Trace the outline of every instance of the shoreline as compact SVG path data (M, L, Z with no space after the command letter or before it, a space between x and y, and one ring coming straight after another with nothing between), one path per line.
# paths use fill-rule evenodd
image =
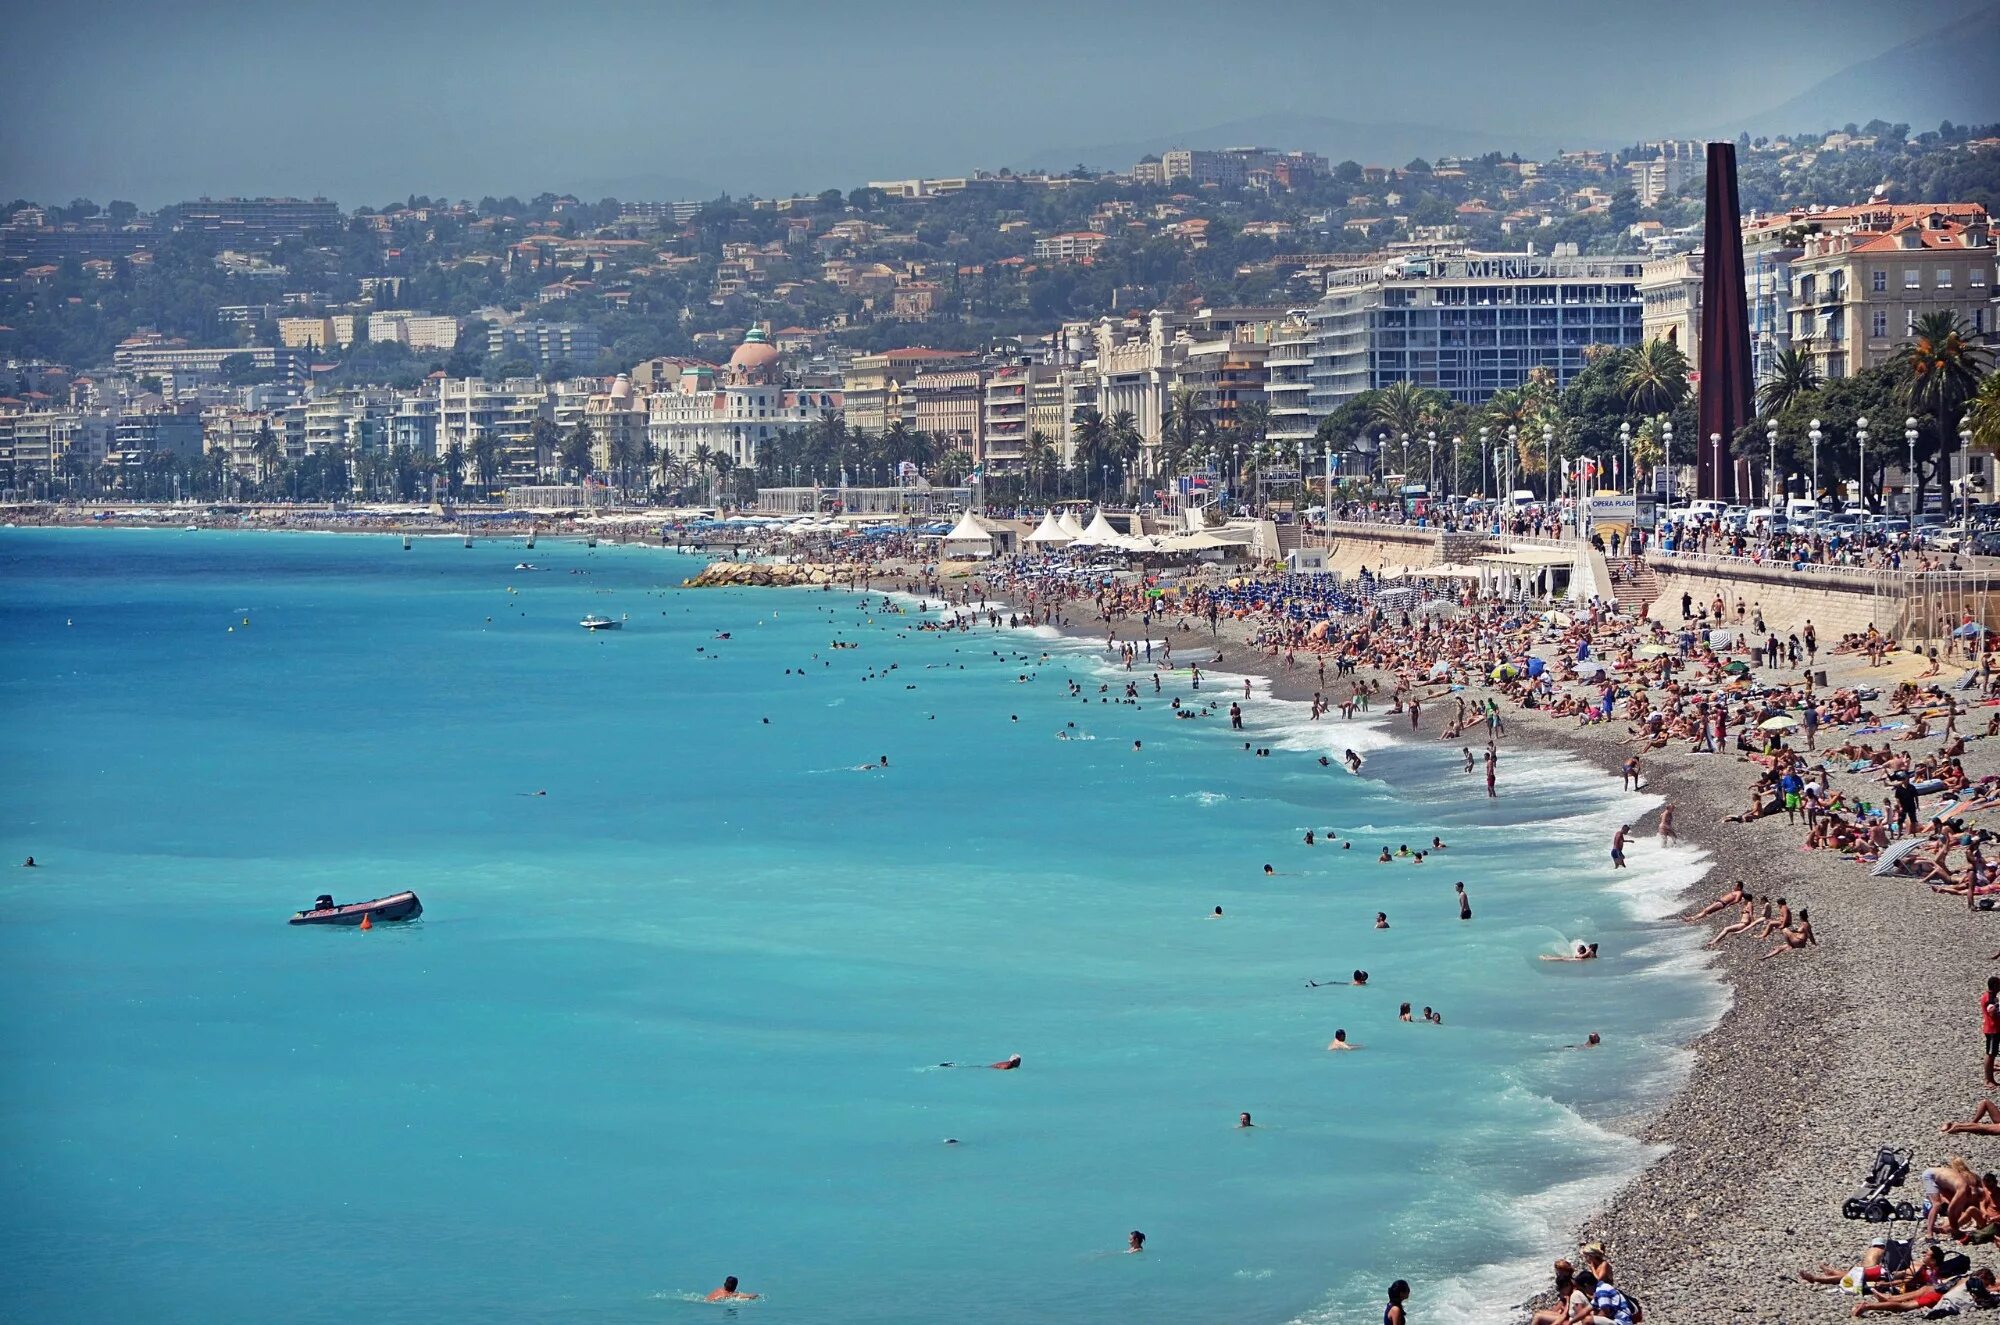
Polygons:
M1693 756L1671 749L1646 756L1644 790L1675 806L1676 839L1707 853L1707 868L1689 882L1660 932L1737 878L1821 917L1820 946L1806 956L1764 962L1765 943L1738 938L1708 964L1729 999L1714 1025L1681 1046L1692 1058L1679 1087L1651 1108L1601 1124L1663 1151L1585 1215L1570 1243L1549 1250L1574 1260L1581 1244L1600 1241L1651 1320L1705 1322L1749 1312L1758 1322L1813 1322L1846 1317L1851 1298L1799 1283L1795 1270L1820 1263L1852 1264L1872 1236L1920 1236L1921 1225L1875 1225L1842 1219L1839 1204L1859 1188L1880 1146L1908 1147L1918 1169L1962 1153L1982 1172L2000 1163L2000 1138L1960 1136L1940 1146L1940 1123L1967 1115L1984 1094L1977 1069L1974 998L1991 966L1980 959L2000 946L2000 923L1967 935L1967 908L1904 879L1877 879L1835 851L1802 849L1770 819L1730 824L1758 767L1734 752ZM1623 719L1591 728L1506 702L1502 746L1564 753L1611 778L1631 751ZM1189 631L1201 648L1219 645L1221 670L1263 677L1275 698L1309 701L1315 688L1305 660L1295 672L1251 642L1241 623L1225 623L1219 638ZM1866 670L1855 656L1820 658L1832 689L1864 679L1886 688L1916 672L1908 665ZM1102 649L1105 636L1086 627L1137 628L1129 618L1107 623L1081 598L1062 634ZM1919 1055L1916 1082L1909 1080L1910 1028L1943 1027L1936 1062ZM1969 745L1965 763L1974 776L2000 769L2000 739ZM1634 819L1633 846L1656 840L1657 810ZM959 582L999 604L1017 601L976 575ZM1840 784L1883 799L1887 789L1845 778ZM1353 676L1396 684L1389 674L1363 666ZM1504 698L1487 686L1473 685L1464 695ZM1914 1174L1899 1194L1922 1200ZM1391 724L1391 740L1412 739Z
M1844 1318L1851 1299L1800 1284L1792 1272L1816 1263L1852 1264L1871 1236L1917 1236L1911 1225L1873 1225L1841 1219L1839 1203L1859 1188L1879 1146L1910 1147L1918 1169L1960 1153L1982 1172L2000 1164L2000 1138L1938 1136L1941 1121L1966 1116L1982 1095L1976 1056L1974 997L1992 967L1984 958L2000 946L2000 925L1906 879L1878 879L1832 850L1806 851L1770 817L1751 824L1727 823L1758 767L1735 753L1685 755L1676 747L1646 756L1644 791L1674 804L1680 841L1707 853L1706 869L1685 886L1683 911L1706 901L1732 878L1816 912L1821 945L1807 954L1760 961L1765 944L1739 938L1707 965L1729 998L1715 1025L1682 1046L1692 1058L1677 1089L1641 1112L1598 1122L1661 1152L1585 1216L1573 1242L1600 1241L1653 1321L1710 1321L1750 1312L1758 1321L1807 1322ZM1558 751L1610 777L1630 751L1624 720L1588 727L1507 703L1501 748ZM1219 640L1225 671L1264 677L1272 698L1309 701L1314 690L1310 653L1295 672L1248 640L1243 623L1225 622ZM1064 637L1101 649L1108 629L1131 635L1137 620L1102 621L1089 598L1065 601ZM1822 656L1832 688L1865 680L1885 689L1916 674L1908 660L1868 670L1856 656ZM921 573L915 564L850 564L851 580L824 587L867 594L897 591ZM1973 776L2000 770L2000 739L1969 743L1965 763ZM941 583L1001 604L1018 602L974 571ZM598 540L714 558L721 550L646 541L605 529ZM1649 811L1633 821L1635 851L1652 841L1658 812ZM1836 785L1880 800L1887 788L1843 774ZM1186 633L1196 655L1216 640L1197 627ZM1391 685L1393 677L1363 666L1354 674ZM1383 724L1392 741L1410 742L1409 729ZM586 531L541 532L546 538L581 539ZM1498 693L1476 684L1463 692L1469 699ZM1915 1177L1897 1194L1921 1199ZM1574 1260L1574 1244L1549 1248ZM122 527L96 520L70 528ZM339 530L397 536L394 529ZM1935 750L1935 735L1914 752Z

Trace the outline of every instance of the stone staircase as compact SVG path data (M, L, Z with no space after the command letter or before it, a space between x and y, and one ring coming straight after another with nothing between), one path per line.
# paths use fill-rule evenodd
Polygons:
M1652 603L1659 597L1660 585L1657 575L1642 559L1622 558L1612 564L1614 595L1621 611L1636 616L1643 616Z

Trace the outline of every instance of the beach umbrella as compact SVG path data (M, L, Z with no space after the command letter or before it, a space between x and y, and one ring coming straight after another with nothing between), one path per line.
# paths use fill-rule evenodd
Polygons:
M1761 730L1772 731L1788 730L1799 725L1798 720L1788 715L1781 714L1765 720L1758 724Z
M1575 623L1573 619L1568 613L1553 610L1543 613L1541 619L1545 623L1562 628L1567 628Z
M1647 644L1639 647L1635 652L1637 656L1645 658L1656 658L1670 655L1675 651L1665 646L1654 644Z
M1737 677L1747 677L1750 671L1749 664L1739 660L1730 663L1723 669L1726 674Z
M1921 847L1926 840L1921 837L1907 837L1892 844L1882 852L1870 871L1871 877L1889 877L1900 873L1900 863L1902 858Z

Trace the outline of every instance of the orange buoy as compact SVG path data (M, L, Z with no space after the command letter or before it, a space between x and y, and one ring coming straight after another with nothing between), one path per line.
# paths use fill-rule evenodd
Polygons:
M365 912L359 928L364 931L372 929L372 918Z

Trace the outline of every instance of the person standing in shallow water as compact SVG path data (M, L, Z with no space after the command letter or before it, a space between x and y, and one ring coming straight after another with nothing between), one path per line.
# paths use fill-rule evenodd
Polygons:
M1466 892L1464 883L1461 881L1455 884L1455 890L1459 908L1459 918L1463 921L1468 921L1472 918L1472 914L1469 901L1469 896Z
M1388 1287L1388 1301L1384 1310L1383 1325L1409 1325L1410 1318L1404 1305L1411 1293L1410 1285L1404 1280L1398 1279Z

